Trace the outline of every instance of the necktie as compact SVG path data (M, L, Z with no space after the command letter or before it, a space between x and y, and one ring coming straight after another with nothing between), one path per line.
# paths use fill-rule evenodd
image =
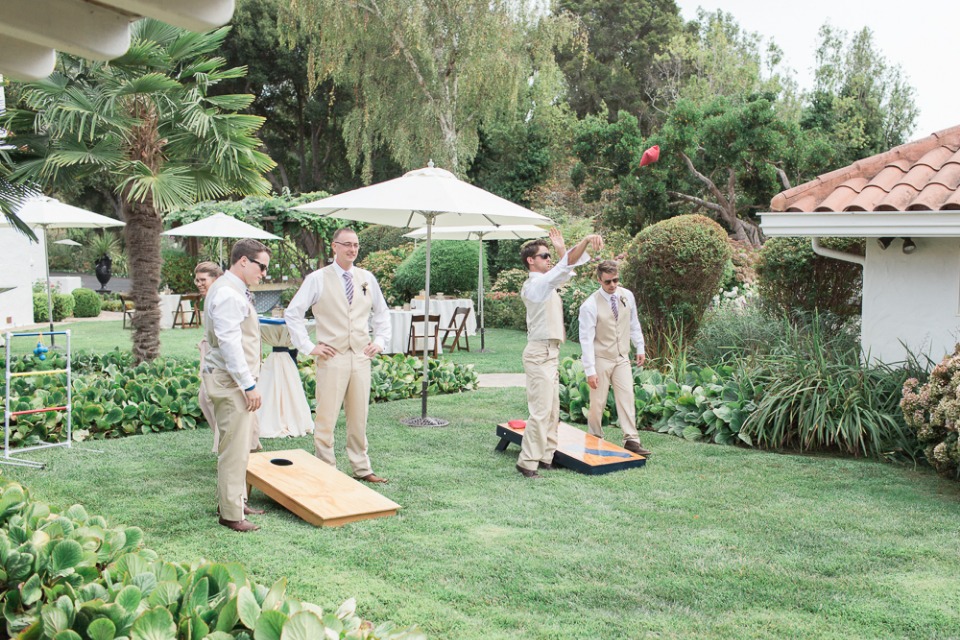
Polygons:
M616 294L610 296L610 301L611 309L616 320L620 319L619 318L618 297Z
M345 290L348 304L352 304L354 289L352 278L349 273L345 272L344 271L343 275L345 286Z
M256 307L255 298L255 297L252 291L248 289L246 289L245 294L246 292L246 297L250 305Z

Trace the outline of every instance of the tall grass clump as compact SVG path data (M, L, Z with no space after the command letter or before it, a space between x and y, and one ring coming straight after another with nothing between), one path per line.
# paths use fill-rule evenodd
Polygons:
M690 344L690 357L699 362L717 364L752 358L766 354L778 343L783 333L783 318L778 314L772 313L762 305L757 297L749 297L741 306L733 301L721 300L719 304L706 312L697 334Z

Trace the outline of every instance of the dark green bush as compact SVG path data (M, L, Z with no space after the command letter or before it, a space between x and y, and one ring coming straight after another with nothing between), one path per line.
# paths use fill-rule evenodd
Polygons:
M162 252L161 280L160 285L161 289L168 287L173 293L182 294L196 292L194 281L194 270L199 260L181 251L167 249Z
M685 342L695 335L710 300L718 292L724 266L730 258L731 253L726 234L717 223L703 216L687 215L668 219L646 228L628 248L626 258L620 265L622 284L634 292L644 330L648 357L656 357L665 352L671 336Z
M99 316L102 308L102 302L99 294L89 289L80 288L73 291L72 294L75 302L74 311L74 316L78 318L90 318Z
M73 296L68 294L55 293L52 295L53 307L53 322L59 322L73 315L75 302ZM33 294L34 322L38 323L47 322L49 318L47 296L45 292L43 293L37 293Z
M396 248L408 243L413 243L412 238L405 238L404 234L408 233L413 229L381 225L372 225L358 232L360 246L357 259L358 263L372 253Z
M484 319L486 328L499 328L526 331L526 309L519 293L505 292L495 292L484 295Z
M401 305L409 299L396 289L394 278L397 270L402 263L415 250L412 242L392 248L369 253L359 266L371 272L377 279L388 305L392 306Z
M862 267L857 264L820 256L813 252L809 238L778 237L769 239L762 248L756 267L758 278L758 291L763 302L771 308L788 313L817 311L843 319L858 315L861 309ZM864 251L863 240L855 238L822 238L821 243L828 248L863 255Z
M442 292L449 295L457 295L477 290L479 250L477 242L451 241L434 241L431 247L431 294ZM426 243L421 243L411 255L407 257L397 269L394 279L395 290L404 300L416 295L425 288ZM489 278L485 273L484 278L485 288L488 284Z

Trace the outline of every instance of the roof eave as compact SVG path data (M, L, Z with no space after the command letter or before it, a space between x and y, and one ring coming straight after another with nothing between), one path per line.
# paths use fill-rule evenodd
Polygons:
M908 212L771 212L761 213L761 229L766 236L817 237L822 236L845 237L960 237L960 211L912 211Z

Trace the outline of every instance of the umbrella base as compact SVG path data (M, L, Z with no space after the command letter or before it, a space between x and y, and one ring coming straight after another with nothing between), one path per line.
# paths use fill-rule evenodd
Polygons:
M449 425L449 421L443 419L427 417L415 417L401 420L401 423L407 426L416 427L444 427Z

